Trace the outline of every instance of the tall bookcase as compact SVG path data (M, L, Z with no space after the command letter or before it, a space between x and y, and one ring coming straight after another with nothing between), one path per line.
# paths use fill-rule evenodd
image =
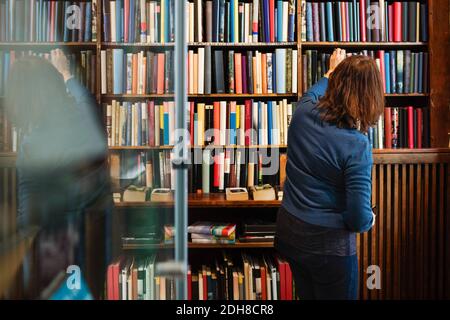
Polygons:
M394 159L396 163L420 163L422 155L426 158L432 153L438 154L443 150L437 149L447 147L450 122L448 111L450 96L448 89L449 77L447 58L449 43L449 30L448 21L449 3L443 0L419 1L428 3L429 38L428 42L306 42L301 39L302 28L301 21L302 0L296 0L296 37L294 42L268 43L232 43L202 42L188 43L188 49L209 46L226 50L271 50L277 48L291 48L298 51L297 94L213 94L203 95L193 94L188 96L189 101L212 101L220 99L242 101L243 99L274 100L288 99L291 103L297 101L302 96L302 54L310 48L330 53L337 47L358 51L364 49L406 49L427 51L429 55L429 83L430 93L386 94L387 103L404 105L411 102L430 108L430 140L432 148L421 150L400 150L392 149L374 150L375 164L390 163ZM122 48L131 52L142 50L157 51L174 49L174 43L119 43L103 41L102 0L97 0L97 42L80 43L75 42L47 43L0 43L0 49L24 48L29 49L38 48L43 50L59 47L72 51L87 49L96 50L96 99L100 104L113 100L143 100L147 99L174 100L174 94L117 95L101 94L101 51L110 48ZM213 193L209 194L188 194L190 223L200 219L205 220L232 221L238 223L246 215L257 217L265 216L272 220L276 218L276 212L281 202L277 200L273 201L226 201L223 193ZM133 215L133 211L165 212L164 208L169 209L173 206L167 203L123 203L116 203L116 209L119 213L118 223L124 219L124 215ZM272 250L273 243L237 243L233 245L189 244L190 249L200 250L231 249ZM162 149L170 149L170 146L152 147L110 147L110 152L122 152L127 150L149 152ZM127 250L170 249L174 246L162 245L128 245L123 248ZM3 158L15 157L9 150L1 153ZM381 296L363 293L362 298L380 298ZM287 145L269 147L286 151ZM247 148L267 148L267 146L252 146ZM202 251L192 253L201 257ZM9 183L4 177L3 184ZM364 254L369 254L363 250Z

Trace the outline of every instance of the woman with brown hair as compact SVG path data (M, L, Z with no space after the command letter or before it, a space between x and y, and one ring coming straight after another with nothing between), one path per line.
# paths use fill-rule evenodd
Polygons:
M298 103L289 128L287 174L282 205L277 216L276 248L289 262L292 270L299 299L357 299L358 277L356 247L356 234L368 231L374 223L375 217L371 208L371 181L372 153L366 133L369 127L375 124L383 111L384 98L381 75L373 58L357 55L346 58L345 50L336 49L330 59L330 68L327 74L306 92Z

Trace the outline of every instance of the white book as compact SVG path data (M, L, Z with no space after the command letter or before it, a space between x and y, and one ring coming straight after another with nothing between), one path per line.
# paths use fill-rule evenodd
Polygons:
M144 33L142 29L140 31L140 40L143 44L144 43L147 41L147 36L146 32L147 28L146 26L147 22L146 17L146 9L145 11L146 5L146 0L140 0L140 15L141 25L143 29L144 27Z
M378 142L378 148L380 149L384 149L384 141L383 137L384 129L384 122L383 115L380 115L380 117L377 124Z
M278 104L277 102L276 113L276 118L277 136L277 144L279 145L283 144L281 142L281 102L279 102Z
M188 53L188 92L189 94L193 94L194 88L194 54L193 50L189 50Z
M249 42L249 29L250 23L249 25L250 15L250 5L249 3L245 3L244 6L244 42L247 43Z
M133 74L132 76L133 68L132 62L133 58L133 54L131 53L127 53L126 56L126 93L128 94L132 94L132 84Z
M257 51L256 52L256 74L256 88L257 94L261 94L262 92L262 82L261 63L261 53Z
M149 22L148 20L150 26L149 27L150 32L149 33L147 36L148 42L153 43L155 43L155 3L156 2L152 1L148 4L149 16L150 17Z
M166 277L162 276L160 276L160 296L159 294L160 300L165 300L167 299L166 294Z
M107 67L106 56L106 50L101 50L101 94L106 94L107 92L107 80L106 71Z
M110 24L111 28L110 32L111 32L110 36L111 38L111 42L116 42L116 1L110 1Z
M226 135L227 137L226 127L227 105L226 101L220 101L220 145L226 145Z
M272 291L273 295L272 296L272 300L278 300L277 287L277 273L275 269L276 268L273 268L271 273L272 283Z
M300 15L301 22L300 20L301 28L301 40L302 42L306 42L306 0L301 0L301 6L300 11L301 9L301 17Z
M165 17L166 4L166 0L160 0L160 10L159 29L160 33L159 40L160 38L160 43L165 43L165 23L160 23L163 21L163 17Z
M203 47L199 47L201 48L198 48L198 85L197 83L198 94L204 94L204 68L205 62L204 57L205 48Z
M268 128L267 123L267 104L263 102L261 104L262 115L261 119L262 121L260 130L262 131L262 136L261 134L262 140L261 144L263 145L267 145L268 140L267 129Z
M108 146L112 146L112 126L111 128L112 122L107 126L107 134L108 142ZM109 104L107 104L106 109L106 117L110 120L108 121L112 121L112 106Z
M113 99L111 109L112 113L111 118L111 144L112 146L116 146L116 124L116 101L114 100Z
M144 94L144 87L145 70L146 72L145 67L143 62L144 60L144 52L142 51L140 51L138 55L138 94Z
M121 285L122 293L122 300L127 300L127 271L126 267L122 269L121 276L121 281L122 287Z
M135 104L132 104L131 107L132 113L131 122L132 120L131 129L131 145L133 146L137 146L137 142L136 131L135 131L137 124L137 120L136 122L137 116L137 112Z
M194 18L194 4L193 2L189 2L188 8L189 12L189 16L187 20L189 21L188 36L188 41L191 42L195 42L194 35L194 23L195 25Z
M160 110L161 106L155 104L155 115L154 117L155 121L154 126L155 146L159 146L160 144Z
M148 131L147 133L148 127L148 112L147 105L144 101L140 103L141 111L141 145L148 145Z
M288 132L287 127L288 119L287 121L288 116L287 101L287 99L283 99L283 115L284 119L283 120L284 140L283 144L287 144L287 140Z
M273 84L272 86L273 80L273 57L272 53L268 53L266 54L267 60L267 93L273 93Z
M297 50L293 50L292 53L292 79L292 93L297 93L298 85L297 79L298 77L298 64L297 66L298 60L298 52Z
M199 295L199 300L204 300L203 293L203 276L201 272L199 272L198 281L199 279L198 284Z
M203 42L203 38L202 36L203 32L202 28L203 24L202 19L202 1L200 0L194 0L196 1L196 5L198 21L193 22L196 24L197 28L197 34L198 38L197 41L199 42ZM194 21L193 19L192 21Z
M273 145L277 145L279 144L278 139L279 137L277 125L277 105L275 101L273 101L272 104L272 121L271 125L272 129L272 141L271 141Z
M123 136L124 132L124 128L126 125L126 114L127 116L126 106L122 103L119 108L120 108L120 112L119 129L119 140L117 145L121 146L125 146L126 144L126 142Z
M253 33L253 29L256 28L256 30L259 30L259 25L258 27L259 19L259 0L253 0L253 8L252 31L252 38L253 42L257 42L259 41L258 37L259 39L258 35Z
M288 8L289 4L288 1L283 1L283 12L282 17L283 15L282 28L282 40L283 42L287 42L288 38L288 13L289 9Z
M386 41L385 22L385 0L379 0L379 3L380 23L379 27L381 31L381 37L380 41ZM355 11L355 8L354 9Z

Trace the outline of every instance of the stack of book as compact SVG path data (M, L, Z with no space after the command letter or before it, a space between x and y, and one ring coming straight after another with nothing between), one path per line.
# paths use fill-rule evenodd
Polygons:
M103 19L103 38L105 42L120 42L131 43L135 42L148 43L165 43L174 41L174 6L175 0L161 0L157 1L137 0L103 0L103 9L102 13Z
M60 1L36 0L32 1L24 0L4 0L0 2L0 42L83 42L96 41L97 37L97 23L96 19L97 5L97 0L85 1Z
M301 18L303 28L302 41L312 41L316 42L333 41L372 42L386 41L393 42L410 42L427 41L428 17L426 1L401 1L371 0L353 0L351 1L303 1Z
M296 0L255 0L249 1L227 0L210 0L204 1L198 0L194 0L188 3L188 11L187 15L188 39L189 42L229 42L240 43L263 42L293 42L296 38Z
M239 242L273 242L274 240L276 230L276 226L273 222L269 222L256 220L257 221L248 221L244 223L241 234L239 238Z
M197 222L187 227L189 235L190 233L192 243L200 243L223 244L234 244L236 236L236 224L226 224L207 222Z
M94 50L82 50L76 53L68 53L67 57L69 61L71 72L90 92L95 93L96 89L96 55ZM16 60L26 56L39 56L49 60L50 58L50 53L46 52L36 52L28 50L0 50L0 95L4 94L5 86L9 73L9 71L12 65Z
M189 50L188 55L188 92L191 94L208 94L212 93L261 94L275 93L284 94L297 92L297 50L289 48L277 48L273 52L247 51L239 52L232 50L227 51L219 50L211 50L210 45L203 48L198 48L196 52Z
M376 50L364 50L358 53L349 53L349 55L356 54L361 54L374 58L381 72L385 94L428 93L429 88L428 75L429 66L428 65L428 52L413 52L410 50ZM304 91L305 91L321 78L328 70L330 54L325 53L321 53L316 50L306 50L302 56L303 74L302 78Z
M288 263L278 256L266 255L250 255L244 252L234 258L226 252L222 252L220 256L212 257L212 263L204 263L198 267L188 266L187 285L188 300L291 300L297 295L291 269ZM173 300L176 296L175 278L158 274L158 267L165 261L164 257L153 254L147 257L121 257L107 267L106 296L107 300Z
M101 94L163 94L172 93L174 89L174 80L173 76L174 60L173 51L168 51L156 53L148 51L146 52L141 51L137 53L128 53L121 49L107 49L101 51Z

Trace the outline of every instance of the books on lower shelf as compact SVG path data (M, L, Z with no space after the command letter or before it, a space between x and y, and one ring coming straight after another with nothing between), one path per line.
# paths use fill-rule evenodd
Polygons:
M219 244L234 244L236 237L236 224L204 222L205 221L200 221L190 225L187 230L190 235L192 243Z
M428 39L428 14L426 1L407 1L365 0L339 1L307 1L303 0L301 17L303 26L301 35L302 41L319 42L329 41L372 42L416 42L421 41L425 43Z
M289 48L277 48L271 52L226 50L213 49L209 46L204 46L206 47L188 51L188 94L195 94L225 93L238 94L264 94L277 93L282 94L297 93L297 50Z
M131 43L135 42L146 43L165 43L174 41L174 30L175 26L174 15L174 8L175 0L161 0L157 1L139 0L103 0L103 9L102 13L103 21L103 40L107 42L119 42Z
M238 43L279 42L295 41L296 37L296 0L283 1L279 0L255 0L249 1L227 0L210 0L204 1L198 0L188 1L187 10L187 18L188 42L229 42Z
M135 53L127 52L123 49L107 49L101 51L101 94L163 94L172 93L174 89L174 80L173 76L174 60L173 51L158 52L142 51Z
M97 5L99 0L83 1L76 1L20 0L4 0L0 2L0 42L95 42L97 38Z
M96 89L96 50L82 50L76 53L67 53L66 55L69 61L71 72L90 92L95 93ZM5 86L9 73L10 68L16 60L26 56L39 56L49 60L50 58L50 54L48 50L46 51L18 50L0 50L0 95L3 95L5 90Z
M288 128L293 114L293 105L284 99L279 101L263 101L245 100L242 104L235 101L214 101L209 104L189 102L187 106L189 115L187 127L190 134L188 145L201 146L212 144L217 145L236 145L240 146L259 145L286 145ZM106 102L103 106L109 146L169 146L174 144L175 116L175 106L173 101L165 101L159 102L150 100L141 102L121 101L112 100L110 104Z
M385 94L393 94L428 93L429 89L428 74L429 66L428 58L429 54L426 52L414 52L410 50L364 50L357 53L348 53L348 55L357 54L365 55L374 58L381 72ZM317 51L318 50L306 50L302 56L303 74L302 78L304 92L321 78L327 72L329 63L330 54Z
M203 261L198 265L190 265L187 274L187 300L291 300L297 296L291 268L285 260L278 256L270 254L250 254L242 252L234 256L226 252L222 252L211 257L210 262ZM174 278L160 274L160 267L167 259L161 255L154 254L146 256L125 256L120 258L107 267L105 298L109 300L175 300L177 290Z

